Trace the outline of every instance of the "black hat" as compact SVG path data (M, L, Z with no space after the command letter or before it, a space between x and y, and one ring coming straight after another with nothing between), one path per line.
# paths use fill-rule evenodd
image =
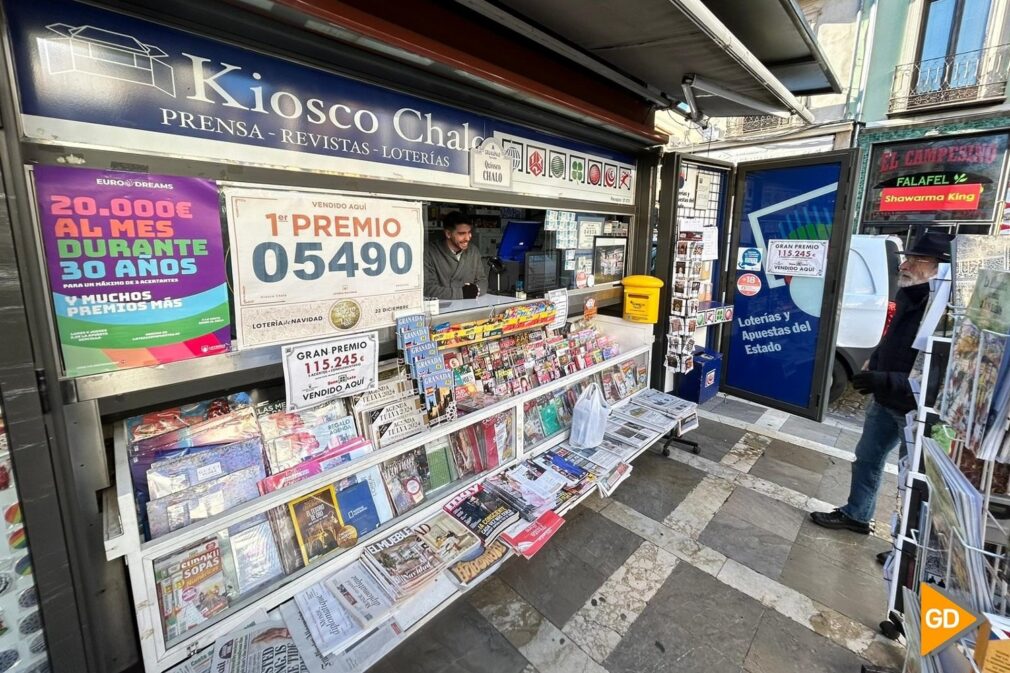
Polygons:
M936 259L941 262L951 262L951 256L950 245L954 235L938 232L925 232L917 238L903 254L907 256L912 256L931 257Z

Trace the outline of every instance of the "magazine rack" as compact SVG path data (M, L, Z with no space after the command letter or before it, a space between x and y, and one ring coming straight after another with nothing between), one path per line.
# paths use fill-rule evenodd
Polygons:
M242 627L263 612L273 610L299 592L357 559L365 546L361 543L277 579L274 583L240 600L204 623L167 643L163 627L154 567L158 560L180 552L204 539L322 487L358 473L442 437L503 412L513 414L514 457L488 471L454 484L451 491L393 518L369 535L380 536L394 529L416 525L441 510L442 506L465 488L541 452L549 450L567 438L567 429L532 446L524 446L524 402L584 379L590 378L613 366L633 359L648 362L653 340L652 325L638 325L607 316L598 316L595 321L601 332L613 338L620 345L622 354L514 397L490 405L342 465L147 542L140 532L127 449L125 422L116 425L114 439L116 486L103 493L105 505L106 552L109 559L124 557L128 567L145 671L164 671L214 643L221 636ZM430 606L414 607L415 614L403 617L404 637L415 631L463 593L458 589ZM569 501L558 513L567 512L585 497Z

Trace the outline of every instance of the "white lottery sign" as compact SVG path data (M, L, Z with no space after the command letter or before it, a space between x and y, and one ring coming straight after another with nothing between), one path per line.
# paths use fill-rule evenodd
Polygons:
M767 273L771 275L815 277L823 277L825 273L828 247L828 240L800 240L778 239L768 241L767 260Z
M369 332L298 344L284 346L282 350L287 404L287 411L299 411L334 399L376 390L378 378L378 332Z
M228 218L238 345L240 349L295 341L394 325L394 313L422 309L422 250L423 224L421 203L367 198L336 193L224 187Z

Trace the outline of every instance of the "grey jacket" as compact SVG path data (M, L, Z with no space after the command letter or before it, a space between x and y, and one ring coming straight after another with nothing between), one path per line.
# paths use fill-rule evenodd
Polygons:
M462 286L466 284L484 285L485 268L479 252L473 244L469 245L457 261L454 254L449 250L447 242L443 240L426 247L424 257L424 296L448 300L463 299Z

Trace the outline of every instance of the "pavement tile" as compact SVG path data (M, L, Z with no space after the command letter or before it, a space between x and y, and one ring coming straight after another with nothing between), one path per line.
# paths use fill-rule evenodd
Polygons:
M822 473L830 464L830 457L818 451L779 440L771 440L765 450L764 455L774 459L789 463L813 472Z
M662 522L695 486L704 478L705 474L699 470L651 452L645 452L634 462L632 474L615 492L613 499L630 507L656 521Z
M774 611L769 610L763 615L744 664L747 673L855 673L860 670L863 662L860 657Z
M731 515L791 542L795 540L801 526L807 515L804 511L765 495L743 487L737 487L728 499L720 512Z
M599 513L583 507L578 507L566 517L565 523L548 543L560 545L568 552L591 566L603 575L608 577L621 567L642 542L642 538L606 518Z
M796 538L796 544L801 545L821 555L843 569L856 571L876 579L882 578L882 568L876 563L875 556L880 552L890 549L890 543L873 535L862 535L843 530L832 530L823 528L806 519L802 524Z
M704 419L699 419L699 428L687 434L687 438L697 442L700 448L700 455L715 462L719 462L745 434L746 430Z
M549 542L530 560L518 557L508 562L498 573L500 578L560 629L603 583L608 575L567 551L563 546Z
M730 399L724 399L723 403L713 412L750 424L756 423L765 412L765 407L738 400Z
M797 543L792 549L779 577L781 583L842 614L874 630L885 615L887 602L885 582L880 574L875 577L855 569L844 567L838 557L841 546L835 549L831 556L824 555L807 546Z
M791 542L748 522L721 511L713 519L702 533L699 542L772 579L777 579L790 553Z
M793 415L780 427L780 432L823 444L833 446L843 429L836 426L820 423Z
M801 493L808 496L816 496L822 477L821 473L812 471L787 462L766 456L759 459L752 468L749 474Z
M749 649L753 634L765 609L760 603L687 564L682 563L677 566L611 655L603 665L610 672L692 671L707 672L738 671Z

